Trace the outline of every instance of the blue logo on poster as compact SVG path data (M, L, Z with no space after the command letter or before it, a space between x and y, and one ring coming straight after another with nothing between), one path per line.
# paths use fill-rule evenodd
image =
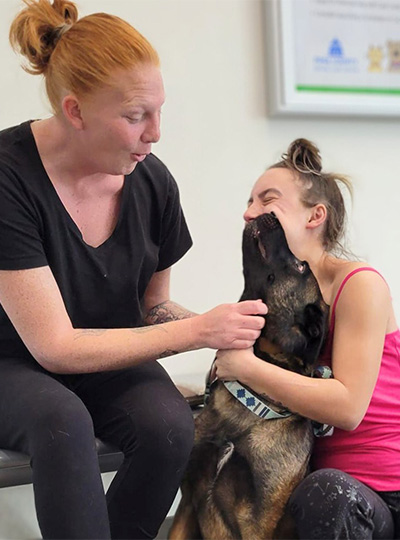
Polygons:
M329 56L334 57L343 57L343 51L342 46L339 40L337 39L333 39L329 47Z
M344 52L343 43L336 37L329 42L327 49L327 56L314 56L313 61L313 70L319 72L336 73L341 72L354 73L359 71L359 66L358 59L353 57L347 57Z

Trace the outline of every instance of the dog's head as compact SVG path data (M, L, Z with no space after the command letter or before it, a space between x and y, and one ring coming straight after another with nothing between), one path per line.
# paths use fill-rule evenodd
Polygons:
M289 249L283 229L275 215L271 213L262 215L246 225L243 235L243 269L245 285L241 300L256 299L261 298L268 307L265 326L256 344L255 353L264 358L266 353L274 360L285 367L309 375L317 359L326 334L328 311L328 307L323 300L318 284L307 262L298 260Z

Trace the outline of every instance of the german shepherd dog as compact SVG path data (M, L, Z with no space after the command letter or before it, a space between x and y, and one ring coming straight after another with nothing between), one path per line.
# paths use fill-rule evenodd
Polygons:
M217 540L238 539L250 540L295 537L290 518L285 508L292 491L307 473L313 438L311 421L295 413L291 413L280 404L269 401L265 395L256 397L276 412L291 415L276 419L264 419L250 410L229 391L221 380L211 385L209 401L195 421L195 443L181 488L182 497L169 533L170 540L213 539ZM283 229L275 215L271 213L260 216L246 226L243 235L243 268L245 287L240 300L261 299L269 306L265 326L255 344L254 351L259 358L300 374L311 376L326 334L328 307L324 302L317 282L306 262L298 260L289 249Z

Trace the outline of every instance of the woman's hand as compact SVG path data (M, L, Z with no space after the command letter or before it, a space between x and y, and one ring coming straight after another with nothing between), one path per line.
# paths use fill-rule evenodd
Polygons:
M227 304L221 305L206 313L198 316L192 319L195 330L198 333L200 341L200 347L207 347L215 349L244 349L252 346L258 337L265 323L264 316L268 310L266 305L260 300L250 300L232 304Z
M216 376L222 380L238 380L245 384L249 379L248 374L251 373L252 367L254 363L259 361L254 354L252 346L250 348L238 350L217 350L215 365Z

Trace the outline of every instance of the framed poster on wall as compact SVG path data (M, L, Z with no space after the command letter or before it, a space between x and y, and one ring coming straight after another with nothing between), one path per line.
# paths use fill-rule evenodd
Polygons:
M400 116L400 0L265 0L266 26L266 43L269 68L268 79L271 115L298 114L332 114L365 116L372 115L387 117Z

